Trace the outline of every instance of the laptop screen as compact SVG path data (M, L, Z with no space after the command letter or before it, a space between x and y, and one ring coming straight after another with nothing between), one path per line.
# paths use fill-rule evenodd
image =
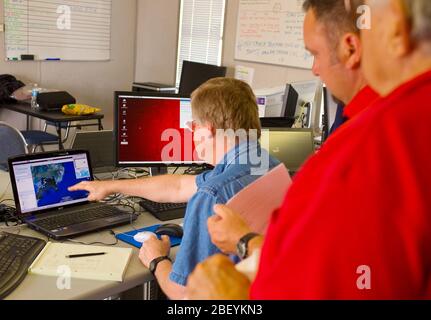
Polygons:
M88 158L86 153L80 153L71 155L42 158L25 161L19 161L12 163L15 181L17 195L20 206L21 213L29 213L88 201L88 192L83 191L75 192L69 192L68 188L80 182L92 180L91 175Z

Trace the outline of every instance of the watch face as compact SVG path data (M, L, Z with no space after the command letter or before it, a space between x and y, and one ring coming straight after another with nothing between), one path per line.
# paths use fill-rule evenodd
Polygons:
M247 243L243 241L240 241L238 244L237 249L239 257L242 259L246 256L247 252Z

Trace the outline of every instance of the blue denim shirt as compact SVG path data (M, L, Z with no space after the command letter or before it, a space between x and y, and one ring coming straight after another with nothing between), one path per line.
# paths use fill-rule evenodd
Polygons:
M184 234L183 239L170 275L170 280L180 285L185 286L189 275L195 268L197 264L209 257L221 252L216 246L212 244L207 227L207 219L213 215L213 207L217 204L226 204L234 195L278 165L279 161L271 157L266 150L260 148L260 144L243 142L227 153L222 161L213 170L205 172L196 178L196 182L198 189L197 193L189 200L184 221ZM266 162L262 167L256 164L256 157L264 157Z

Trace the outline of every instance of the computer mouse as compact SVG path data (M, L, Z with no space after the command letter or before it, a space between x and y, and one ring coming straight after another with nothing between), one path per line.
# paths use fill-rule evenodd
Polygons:
M173 237L182 238L183 236L183 229L180 225L174 224L165 224L160 226L156 229L155 233L160 236L165 235Z
M157 237L156 234L155 234L151 232L139 232L133 237L135 241L140 242L138 243L143 243L149 239L151 237Z

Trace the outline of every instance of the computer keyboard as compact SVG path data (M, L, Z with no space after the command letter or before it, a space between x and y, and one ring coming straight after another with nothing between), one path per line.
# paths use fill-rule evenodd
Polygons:
M73 225L80 224L86 222L93 221L105 218L113 217L125 214L122 211L112 206L108 206L104 205L104 206L88 208L89 209L81 209L78 211L73 211L51 216L41 219L36 220L38 226L50 231L59 229Z
M30 266L45 246L46 242L40 239L32 238L23 236L0 232L0 300L9 295L24 279Z
M185 214L187 203L160 203L151 201L147 199L143 199L139 202L140 206L157 218L162 221L166 221L178 219L183 218Z

